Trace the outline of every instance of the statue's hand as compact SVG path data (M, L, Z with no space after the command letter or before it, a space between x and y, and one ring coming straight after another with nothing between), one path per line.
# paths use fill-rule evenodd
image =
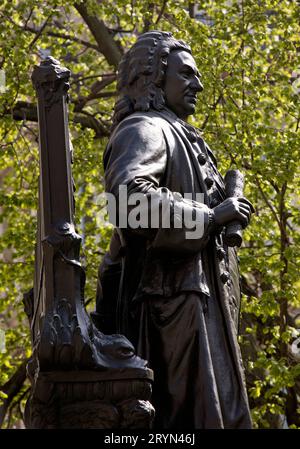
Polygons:
M248 225L251 217L251 213L254 212L254 208L250 201L243 197L231 197L226 199L220 204L213 209L215 223L220 226L226 225L228 223L235 221L239 221L244 228Z

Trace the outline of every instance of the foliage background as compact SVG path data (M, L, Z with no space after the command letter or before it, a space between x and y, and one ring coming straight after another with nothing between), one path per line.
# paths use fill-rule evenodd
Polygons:
M245 361L248 390L255 427L300 427L300 351L296 344L300 335L299 226L299 171L300 20L300 5L296 0L204 0L196 4L181 0L89 0L84 2L65 0L3 0L0 7L0 223L0 327L6 333L6 351L0 352L0 422L3 427L23 427L22 416L29 388L25 373L26 361L31 352L28 324L23 310L22 295L33 285L34 249L36 222L38 166L38 136L36 100L30 78L33 67L49 54L72 70L70 97L70 126L74 152L73 172L76 184L76 211L78 232L83 236L82 260L87 271L86 297L91 306L95 296L97 267L107 247L111 229L99 216L99 205L95 199L103 190L102 169L102 155L109 131L116 92L115 74L120 57L141 32L153 29L172 31L177 38L182 38L190 44L203 77L205 89L200 97L197 112L190 122L203 130L204 136L217 156L220 171L224 174L229 167L238 167L246 174L247 186L246 196L255 204L256 213L246 233L243 247L239 250L244 294L240 337Z

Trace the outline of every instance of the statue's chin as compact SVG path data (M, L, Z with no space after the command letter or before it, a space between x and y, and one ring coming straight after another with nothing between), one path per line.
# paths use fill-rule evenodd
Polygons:
M182 106L181 109L172 107L168 106L170 110L171 110L181 119L185 119L190 115L194 114L196 105L189 102L189 103L186 102L183 108Z
M185 107L185 111L184 111L186 115L190 115L194 113L195 111L196 103L195 103L191 101L187 102L186 101Z
M192 103L189 105L190 113L194 113L195 112L196 104L197 103Z

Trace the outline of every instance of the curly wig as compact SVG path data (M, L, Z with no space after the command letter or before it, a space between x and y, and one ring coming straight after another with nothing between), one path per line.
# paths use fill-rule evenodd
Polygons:
M140 35L136 42L131 48L123 57L119 65L117 85L119 96L116 102L113 119L113 128L127 116L136 111L162 110L165 104L163 86L167 65L167 59L170 52L176 50L183 50L191 53L191 49L184 41L175 39L170 32L155 31L151 31Z

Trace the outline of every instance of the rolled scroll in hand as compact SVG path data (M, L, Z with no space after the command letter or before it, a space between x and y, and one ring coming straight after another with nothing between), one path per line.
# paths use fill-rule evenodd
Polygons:
M226 173L225 180L225 189L227 197L243 197L244 181L244 177L242 173L238 170L230 170ZM242 243L242 226L239 221L235 221L227 225L224 240L227 245L231 247L235 246L240 247Z

